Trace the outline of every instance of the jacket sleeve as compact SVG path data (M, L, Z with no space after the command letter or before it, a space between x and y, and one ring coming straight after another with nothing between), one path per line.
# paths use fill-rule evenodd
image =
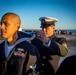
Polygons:
M60 54L60 56L66 56L68 52L67 48L60 44L56 42L59 48Z
M26 75L39 74L41 73L41 62L39 53L37 49L34 45L30 44L29 49L28 47L29 51L29 56L26 69L27 73L26 71Z
M54 55L65 56L67 55L68 51L65 47L53 40L51 40L51 43L48 49L49 49L51 55Z
M60 38L58 37L55 41L62 45L66 48L67 48L67 40L65 38L61 37Z
M67 48L68 50L67 44L67 40L63 37L58 37L56 40L57 43L58 41L57 45L58 44L60 50L61 56L66 56L68 51ZM66 48L66 49L65 50L65 48Z

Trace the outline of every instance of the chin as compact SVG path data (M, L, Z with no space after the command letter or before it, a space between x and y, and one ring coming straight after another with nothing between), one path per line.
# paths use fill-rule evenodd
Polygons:
M6 39L7 37L5 35L1 35L2 38Z

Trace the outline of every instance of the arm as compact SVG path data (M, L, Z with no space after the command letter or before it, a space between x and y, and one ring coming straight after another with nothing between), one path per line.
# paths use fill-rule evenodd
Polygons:
M30 74L40 74L41 72L41 65L40 56L37 49L34 45L31 44L32 47L29 48L28 59L27 66L26 67L26 71L27 75Z
M57 38L57 40L54 41L54 40L48 38L47 35L44 32L40 31L37 32L36 36L40 41L43 42L43 45L47 47L47 50L50 50L48 52L50 52L50 55L59 55L59 56L66 56L68 52L68 50L63 45L60 45L63 44L63 41L65 41L62 39L61 38ZM49 42L51 43L49 44ZM59 42L58 44L57 42ZM50 41L49 41L50 40ZM56 41L57 41L57 42ZM60 43L60 44L59 44Z
M62 45L66 48L67 48L67 40L66 39L62 37L60 39L59 36L56 40L58 43Z
M61 37L62 38L58 38L54 41L59 42L57 43L60 49L60 52L62 56L63 56L67 55L68 51L67 44L67 40L65 38Z
M51 43L49 47L48 48L48 49L52 55L57 55L62 56L66 56L68 52L67 48L66 48L62 45L53 40L51 40Z
M68 52L67 48L60 44L56 42L58 46L60 51L60 55L62 56L66 56Z

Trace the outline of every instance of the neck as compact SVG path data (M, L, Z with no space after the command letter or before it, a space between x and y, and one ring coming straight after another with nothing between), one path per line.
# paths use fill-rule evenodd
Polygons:
M8 39L7 39L9 47L10 46L11 46L15 44L18 38L18 34L16 33L15 32L14 36Z

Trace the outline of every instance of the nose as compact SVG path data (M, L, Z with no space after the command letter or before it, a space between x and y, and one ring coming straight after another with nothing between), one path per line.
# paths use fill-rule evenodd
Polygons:
M3 22L0 26L0 29L4 29L5 27L4 23Z

